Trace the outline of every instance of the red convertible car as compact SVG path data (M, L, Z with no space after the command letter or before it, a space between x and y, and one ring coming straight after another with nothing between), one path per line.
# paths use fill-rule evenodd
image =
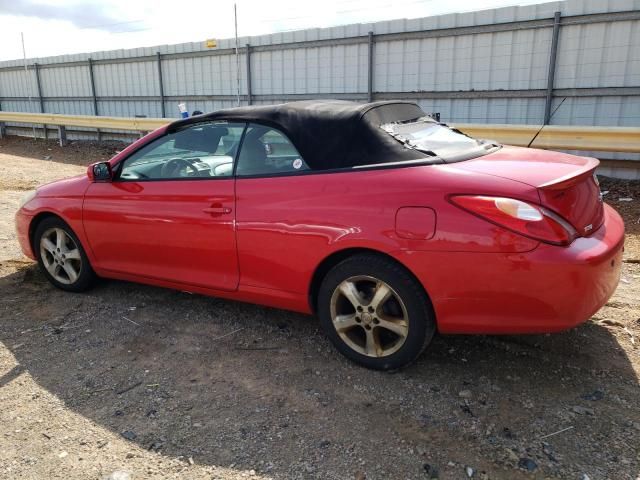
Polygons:
M86 175L54 182L27 195L15 219L23 253L38 261L45 275L57 288L77 292L88 288L96 277L121 279L317 314L328 336L342 354L369 368L396 369L416 360L436 332L501 334L555 332L583 323L609 299L618 283L625 227L619 215L602 201L595 172L598 160L548 151L513 147L474 139L431 119L416 104L399 102L357 103L334 101L306 101L279 105L235 108L177 121L138 140L109 161L91 165Z

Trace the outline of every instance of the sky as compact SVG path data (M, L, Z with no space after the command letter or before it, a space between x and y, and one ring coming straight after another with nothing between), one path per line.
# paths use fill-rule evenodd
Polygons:
M18 59L23 57L21 36L23 32L27 58L179 43L203 41L209 38L223 39L234 37L234 3L237 4L239 37L245 36L312 28L404 18L415 18L448 13L487 9L511 5L525 5L544 2L544 0L327 0L308 2L297 0L183 0L178 2L163 0L0 0L0 60Z

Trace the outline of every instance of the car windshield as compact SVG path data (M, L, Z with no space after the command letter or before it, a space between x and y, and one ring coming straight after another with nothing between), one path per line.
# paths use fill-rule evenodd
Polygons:
M432 156L439 157L446 163L465 160L487 154L499 147L496 143L484 140L475 139L449 127L439 123L428 117L423 117L409 121L381 124L381 128L407 147L418 150Z

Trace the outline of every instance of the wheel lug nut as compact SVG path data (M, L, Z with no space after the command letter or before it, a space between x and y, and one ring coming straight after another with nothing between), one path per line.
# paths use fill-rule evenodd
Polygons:
M363 311L363 307L362 306L358 306L357 309L360 313L361 312Z
M357 317L355 318L356 322L360 323L361 321L360 317Z
M374 312L374 308L371 306L369 306L368 309L369 312L372 313Z

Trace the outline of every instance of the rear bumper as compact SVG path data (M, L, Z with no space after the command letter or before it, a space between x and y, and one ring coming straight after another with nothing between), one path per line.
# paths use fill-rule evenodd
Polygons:
M591 237L576 239L569 247L560 247L543 244L530 252L515 254L495 254L463 252L397 252L396 257L411 269L422 282L432 299L440 333L476 333L499 334L556 332L570 328L587 320L604 305L614 292L619 281L624 239L624 222L615 210L605 204L604 223Z
M36 257L32 249L29 233L29 229L33 216L25 213L23 209L17 211L15 218L15 223L17 236L22 252L28 257L36 261Z

